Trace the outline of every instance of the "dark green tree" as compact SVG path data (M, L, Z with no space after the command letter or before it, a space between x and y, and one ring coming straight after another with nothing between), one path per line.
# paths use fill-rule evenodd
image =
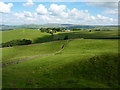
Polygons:
M67 34L64 38L64 40L67 40L68 39L68 35Z

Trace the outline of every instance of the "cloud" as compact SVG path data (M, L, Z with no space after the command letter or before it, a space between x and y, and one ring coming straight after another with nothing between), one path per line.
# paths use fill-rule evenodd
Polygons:
M97 16L97 20L101 20L105 21L103 20L108 21L106 20L110 21L111 20L112 21L114 19L107 17L103 16L99 14Z
M109 17L104 16L100 14L96 15L91 15L91 13L87 10L80 10L76 8L68 9L66 5L51 4L50 7L46 8L43 4L39 4L37 8L36 8L34 13L28 12L29 11L24 11L21 13L17 13L13 14L17 17L18 22L20 20L21 22L21 20L25 21L22 23L26 23L25 22L30 24L31 23L38 24L53 23L66 23L86 25L88 24L93 25L97 24L96 25L117 24L117 19L116 19Z
M118 9L108 9L102 12L105 14L110 15L118 15Z
M22 13L15 13L14 15L18 18L24 18L24 14Z
M10 11L11 7L13 7L13 4L11 3L5 4L4 2L0 2L0 13L10 13L11 9Z
M32 0L28 0L27 2L22 5L24 6L33 6L34 4Z
M89 13L88 10L79 10L75 8L73 8L73 9L68 11L68 16L74 19L82 19L80 20L85 19L86 16L86 18L89 17Z
M52 15L59 15L63 13L66 8L66 6L64 5L51 4L49 10Z
M118 8L118 3L116 2L90 2L85 4L87 4L87 5L96 7L109 8Z
M116 2L88 2L90 3L85 3L89 6L98 7L106 9L102 12L105 16L105 14L108 15L118 15L118 3Z
M22 12L24 13L15 13L14 15L18 18L23 18L32 17L33 16L31 12L25 11Z
M23 12L25 17L32 17L32 13L27 11L25 11Z
M28 21L36 21L36 18L33 18L30 17L26 18Z
M47 14L48 12L44 5L41 4L37 7L36 12L39 14Z

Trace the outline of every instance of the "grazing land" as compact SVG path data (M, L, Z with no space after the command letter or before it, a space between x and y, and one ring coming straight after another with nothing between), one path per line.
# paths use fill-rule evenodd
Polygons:
M120 64L118 52L118 38L119 38L117 30L113 28L112 30L108 31L81 30L65 32L57 32L53 34L42 32L40 30L28 29L24 29L5 31L1 31L3 34L3 39L1 43L3 43L7 42L11 40L22 39L28 39L32 40L32 44L28 45L18 46L8 47L2 48L2 52L3 74L3 88L56 88L60 88L58 87L65 88L120 88L119 68Z
M0 43L4 43L8 41L19 39L29 39L33 41L34 44L36 40L36 43L38 39L40 43L41 42L44 42L54 40L63 39L65 35L68 35L69 39L78 38L117 38L119 37L118 34L117 28L113 27L115 28L112 27L110 31L95 31L89 32L89 30L82 30L67 32L60 32L54 33L54 37L50 37L52 36L48 33L41 33L41 32L40 30L32 29L21 29L13 30L5 31L0 31L1 32L2 32L2 39Z

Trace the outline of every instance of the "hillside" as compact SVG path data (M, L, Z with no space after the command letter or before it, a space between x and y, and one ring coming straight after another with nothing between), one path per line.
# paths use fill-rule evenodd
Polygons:
M46 45L45 43L39 44L35 44L23 46L18 46L11 48L13 47L9 48L4 48L2 51L3 56L2 54L3 59L2 57L2 63L6 63L6 62L19 60L30 57L35 56L37 56L47 54L53 53L60 50L62 46L65 42L66 41L61 41L59 42L47 43ZM26 54L23 53L26 52Z
M116 28L111 28L114 30L108 31L96 31L88 32L90 31L86 29L86 30L73 31L69 32L60 32L54 33L54 36L50 36L52 35L48 33L41 33L40 30L32 29L19 29L7 31L0 31L1 34L2 32L2 42L0 39L0 43L4 43L12 40L21 39L29 39L33 41L33 43L38 42L55 41L53 40L63 39L66 35L70 38L68 39L81 38L118 38L119 36L118 37L118 32Z
M30 29L17 29L17 30L3 31L2 32L2 41L3 43L11 40L22 39L28 39L33 40L37 38L38 37L42 37L46 35L50 35L47 33L40 33L40 30Z
M42 57L37 57L15 64L13 64L3 67L3 88L8 88L6 87L13 88L11 87L22 88L56 88L60 87L67 88L76 88L74 87L81 88L105 88L120 87L118 83L119 82L118 75L118 65L120 64L118 60L119 57L117 56L118 50L118 40L98 39L77 39L75 40L70 40L54 42L42 44L26 46L17 47L9 48L3 48L3 56L4 54L6 58L16 58L16 60L19 60L19 56L23 56L23 54L30 57L38 54L37 52L41 51L40 52L40 54L44 54L45 55ZM62 48L61 45L62 45L65 44L63 51L60 52L53 55L48 56L44 56L49 52L50 53L54 53ZM10 55L8 56L6 57L6 55ZM14 54L11 53L14 52Z

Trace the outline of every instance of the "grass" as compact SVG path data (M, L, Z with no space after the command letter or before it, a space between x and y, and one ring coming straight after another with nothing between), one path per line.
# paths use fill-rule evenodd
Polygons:
M87 31L83 30L85 31L79 31L65 32L55 34L54 38L58 38L63 39L65 35L69 35L67 36L71 39L78 38L117 38L118 36L118 31L93 31L91 32Z
M119 64L118 49L118 40L102 39L80 39L76 40L69 40L63 51L53 56L38 57L28 61L23 62L18 64L14 64L9 66L3 67L3 88L53 88L103 88L116 88L120 87L118 76L119 74L118 70L119 70L118 66L120 63ZM13 52L21 55L21 53L27 54L31 53L32 51L37 53L43 46L43 49L45 49L38 53L40 53L44 50L44 54L49 52L48 48L50 48L50 50L55 49L56 52L59 48L55 46L55 45L59 46L65 42L66 41L63 42L59 41L61 42L57 42L45 44L40 46L40 48L37 48L37 46L30 46L32 49L26 46L14 48L18 51L14 52L14 49ZM7 52L11 49L12 51L12 48L5 48L7 53L5 57L9 54L12 58L11 52ZM20 49L24 48L23 49L23 50Z
M45 35L50 35L47 33L41 33L40 30L30 29L19 29L17 30L4 31L0 31L2 32L2 43L4 43L8 41L19 39L29 39L33 41L35 39L39 37L43 37ZM0 43L1 43L1 42L0 41Z
M64 38L67 34L69 39L82 38L116 38L120 37L118 36L118 32L115 28L115 30L107 31L94 31L90 32L86 30L82 31L83 30L79 31L63 32L58 32L53 35L55 36L52 36L48 33L41 33L40 30L30 29L20 29L16 30L4 31L0 31L0 33L2 32L2 42L0 39L0 43L4 43L12 40L21 39L29 39L33 41L33 43L40 43L44 42L55 41L59 39L64 39Z
M3 48L2 51L2 55L3 53L2 58L2 62L5 63L10 61L14 61L22 59L29 57L38 55L42 55L46 54L53 53L60 50L65 41L62 41L58 42L48 43L44 44L46 43L42 44L34 44L23 46L17 46L10 48Z

